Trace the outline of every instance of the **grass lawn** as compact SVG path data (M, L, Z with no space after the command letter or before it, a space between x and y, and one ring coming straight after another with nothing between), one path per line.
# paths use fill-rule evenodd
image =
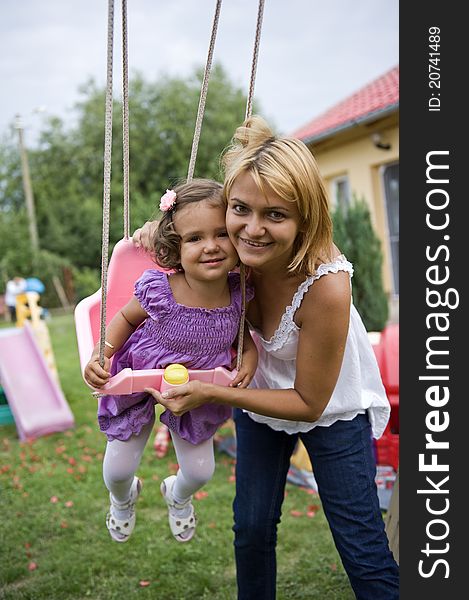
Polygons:
M73 320L70 315L53 317L48 323L63 390L77 421L74 429L40 438L28 443L19 443L14 424L0 427L0 503L3 519L0 536L0 599L5 600L56 600L75 599L110 600L130 596L142 599L181 600L234 600L236 596L235 573L232 543L233 460L226 454L216 453L217 467L214 479L203 488L207 495L194 501L199 523L195 538L189 544L179 544L171 536L167 522L166 507L159 493L159 482L177 468L173 450L162 460L154 456L151 438L139 470L144 486L137 507L137 524L131 539L123 545L111 541L104 522L108 506L108 495L102 480L101 469L105 438L98 430L95 419L96 403L81 379ZM278 599L350 600L354 597L334 546L318 497L288 483L279 533L278 552ZM230 434L226 428L221 434Z

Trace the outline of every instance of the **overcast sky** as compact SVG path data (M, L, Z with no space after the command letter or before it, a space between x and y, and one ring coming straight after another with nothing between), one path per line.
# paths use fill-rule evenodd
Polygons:
M264 114L283 134L294 131L345 97L398 64L398 0L266 0L255 93ZM43 118L35 111L43 106L47 113L67 119L72 117L74 104L79 98L78 87L91 77L104 86L106 78L107 0L0 0L0 136L18 113L22 114L27 142L33 140ZM183 76L205 63L216 0L128 0L129 69L140 71L147 81L154 81L162 74ZM226 68L233 82L248 88L258 0L223 0L214 59ZM120 1L116 0L114 83L117 90L120 86Z

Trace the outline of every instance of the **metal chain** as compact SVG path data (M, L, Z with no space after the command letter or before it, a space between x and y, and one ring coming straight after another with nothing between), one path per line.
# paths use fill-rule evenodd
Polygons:
M246 108L246 119L252 115L252 108L256 75L261 34L264 8L264 4L265 0L259 0L255 39L253 53L250 82ZM240 267L241 297L242 304L238 337L237 358L237 363L236 367L238 371L242 364L242 357L244 341L244 334L246 310L246 274L245 265L241 262Z
M103 205L102 240L101 287L100 333L99 346L99 362L102 367L104 364L104 358L106 319L107 280L108 262L109 231L110 211L111 166L112 138L112 109L113 99L112 88L113 66L113 40L114 18L114 0L108 0L108 25L107 48L107 74L105 108L105 131L104 164Z
M204 74L201 90L197 115L189 165L188 170L187 181L191 181L193 178L202 124L205 108L208 86L216 37L222 0L217 0L210 41L208 54Z
M128 73L128 54L127 31L127 0L122 0L122 51L123 73L123 82L122 86L123 92L122 108L123 130L123 187L124 219L124 238L129 240L130 232L130 214L129 191L129 96Z

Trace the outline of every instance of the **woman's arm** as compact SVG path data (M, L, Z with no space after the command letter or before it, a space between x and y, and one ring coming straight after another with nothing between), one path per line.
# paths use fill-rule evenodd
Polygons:
M89 362L85 368L84 375L86 381L92 386L98 388L106 384L109 379L110 359L123 345L139 325L147 318L148 314L144 311L136 297L134 295L131 300L113 317L106 329L106 344L104 348L105 361L103 368L99 363L99 342L94 348Z
M301 307L297 312L297 324L301 327L296 362L297 369L294 388L286 390L254 389L243 389L217 386L196 381L192 381L185 385L168 391L164 396L154 390L147 390L162 404L178 416L205 403L219 403L248 410L263 415L282 419L312 422L318 420L327 405L335 387L342 363L348 330L350 310L350 280L348 274L340 272L336 274L330 274L317 280L306 294Z
M153 246L152 241L155 233L158 227L159 220L153 221L148 221L140 228L139 228L133 233L132 240L136 247L140 247L144 250L149 253L153 253Z

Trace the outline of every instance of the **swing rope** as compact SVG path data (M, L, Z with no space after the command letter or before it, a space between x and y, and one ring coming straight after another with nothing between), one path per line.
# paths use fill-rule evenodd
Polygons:
M113 65L114 0L108 0L107 68L105 111L104 179L103 192L103 217L102 240L100 328L99 349L99 363L104 366L104 358L106 323L107 281L110 219L111 161L112 147ZM127 0L122 0L123 104L123 178L124 200L124 238L129 239L130 232L129 189L129 121L128 98L128 55L127 32ZM212 26L209 48L201 90L188 171L187 180L191 181L193 177L205 107L217 31L222 0L217 0ZM259 0L258 12L250 81L246 110L246 118L251 116L264 6L264 0ZM240 270L242 305L238 338L237 369L241 366L244 335L245 311L245 266L241 263Z
M105 133L104 156L103 212L102 233L101 285L100 329L99 350L99 364L104 367L105 332L106 328L107 273L108 269L109 233L110 217L110 197L111 175L112 131L112 108L113 98L112 89L113 67L113 40L114 18L114 0L108 0L108 21L107 44L107 72L106 87L105 110Z
M123 75L123 82L122 86L123 92L123 112L122 116L123 120L123 181L124 203L124 239L129 239L130 233L130 214L129 191L129 108L128 61L127 26L127 0L122 0L122 53Z
M251 71L249 90L247 101L245 119L249 118L252 114L252 108L259 50L265 0L259 0L257 21ZM244 341L244 335L246 312L246 271L244 263L240 262L241 299L242 303L238 338L237 355L236 368L238 372L242 364L242 357Z
M206 100L213 56L220 12L222 0L217 0L214 18L213 21L209 49L204 74L201 90L198 109L195 128L192 145L191 153L188 170L187 181L190 182L193 178L202 124L205 110Z

